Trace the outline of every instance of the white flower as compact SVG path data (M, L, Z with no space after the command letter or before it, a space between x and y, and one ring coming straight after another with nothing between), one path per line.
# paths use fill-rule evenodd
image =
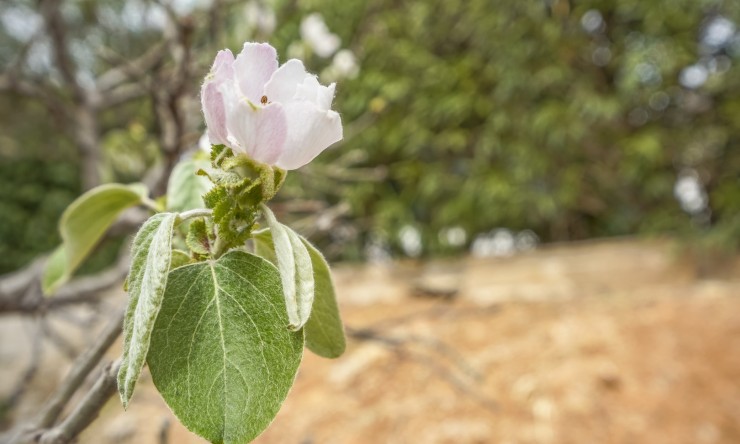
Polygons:
M331 65L338 76L342 77L351 78L356 77L359 72L359 68L354 53L348 49L342 49L335 54Z
M316 12L305 17L302 21L300 27L300 33L303 40L306 41L316 54L323 58L328 58L341 46L341 40L337 35L330 32L321 15Z
M335 88L333 83L327 87L320 84L315 76L307 73L301 60L292 59L278 68L277 53L271 45L262 43L245 43L242 51L235 59L228 49L219 52L201 90L201 99L209 137L212 144L223 144L260 162L289 170L296 169L308 163L330 145L342 139L343 131L339 114L331 109Z

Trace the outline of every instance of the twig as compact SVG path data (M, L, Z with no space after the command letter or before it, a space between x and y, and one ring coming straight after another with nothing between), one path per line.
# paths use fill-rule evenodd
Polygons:
M119 283L128 272L129 264L129 256L125 249L116 263L109 268L95 275L77 278L64 286L51 298L44 297L41 292L39 281L44 269L45 259L36 261L30 266L1 280L0 281L0 315L12 313L32 315L65 306L81 303L96 302L102 291Z
M80 386L84 380L102 358L105 352L119 336L121 334L124 312L120 311L100 335L98 341L89 349L84 354L79 357L69 375L58 389L54 395L41 412L38 419L35 424L37 428L47 428L51 426L59 416L71 397Z
M38 436L37 441L42 444L66 444L71 442L96 418L104 405L116 391L117 383L117 374L121 363L120 359L106 365L102 373L90 390L80 402L72 413L60 424Z
M66 357L71 360L75 359L79 354L79 350L73 345L57 330L49 323L49 317L43 317L39 319L41 326L42 336L48 339L50 343L54 346Z
M98 364L106 351L118 337L120 333L125 311L120 311L100 335L97 341L83 354L78 358L69 374L34 420L26 424L22 424L8 434L8 444L22 444L34 442L55 443L67 443L77 436L95 417L106 400L115 392L117 371L120 360L107 366L93 386L68 417L59 425L52 427L57 420L72 397L90 373Z

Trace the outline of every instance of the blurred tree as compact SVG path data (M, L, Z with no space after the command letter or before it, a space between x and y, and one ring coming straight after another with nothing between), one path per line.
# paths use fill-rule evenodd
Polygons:
M420 228L427 255L451 250L443 234L446 227L463 226L468 238L496 227L534 230L545 242L637 233L714 233L725 243L738 241L740 193L740 123L740 36L735 27L740 20L738 2L679 0L649 2L608 0L568 2L564 0L534 2L471 0L462 5L444 0L348 2L334 0L302 2L323 13L329 26L358 54L362 65L360 77L341 83L337 98L349 127L343 148L323 157L325 170L296 178L296 193L322 194L351 203L350 221L357 229L356 255L373 232L398 249L398 230L407 225ZM688 215L673 194L677 177L684 170L695 171L708 200L705 207ZM337 161L362 171L381 168L386 177L354 183L362 174L335 175ZM353 184L339 187L335 181L343 178Z
M282 197L287 212L308 213L304 226L334 257L363 258L368 245L377 244L402 252L399 234L405 226L419 230L424 254L445 254L467 248L477 235L498 227L533 230L544 242L636 233L699 235L721 245L736 245L740 236L740 149L739 3L716 0L677 0L505 1L469 0L465 5L439 0L387 0L348 2L338 0L206 1L9 0L0 6L0 92L0 152L3 168L0 183L3 208L0 214L1 273L22 264L57 241L53 228L61 210L76 193L100 181L134 181L145 177L160 189L165 185L155 171L172 165L184 150L194 145L203 129L196 91L216 48L237 49L246 39L271 40L283 58L299 55L328 80L341 78L336 99L346 125L346 141L297 174L291 174ZM685 207L676 197L678 177L694 178L694 202ZM313 49L322 32L332 39L329 51ZM313 16L311 30L303 19L317 11L323 16L329 31ZM25 164L34 175L22 174Z

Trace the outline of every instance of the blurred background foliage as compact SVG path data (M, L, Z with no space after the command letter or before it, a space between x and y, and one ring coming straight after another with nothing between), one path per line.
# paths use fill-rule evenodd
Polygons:
M218 2L191 0L172 3L174 11L192 22L193 63L190 119L193 133L181 142L194 150L203 128L196 94L216 50L227 46L236 52L244 40L267 40L278 48L282 61L297 55L325 81L338 81L336 104L345 124L345 140L290 177L277 202L334 259L374 259L398 255L429 256L464 253L497 254L548 242L633 234L670 235L716 247L737 248L740 241L740 2L715 0L469 1L417 0L330 0ZM62 210L82 189L79 154L59 112L39 105L36 100L7 90L0 94L0 272L8 272L57 245L56 222ZM82 85L123 59L137 57L161 39L166 17L158 2L69 0L63 2L64 19L73 25L72 46ZM145 96L102 114L100 174L103 181L136 181L162 159L151 105ZM7 71L24 51L35 52L19 69L25 76L54 84L58 81L47 38L33 39L27 28L39 27L35 1L9 0L0 7L0 62Z

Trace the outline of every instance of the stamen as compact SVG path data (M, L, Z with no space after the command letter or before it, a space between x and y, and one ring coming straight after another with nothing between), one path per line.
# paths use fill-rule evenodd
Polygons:
M268 99L266 95L263 95L260 101L262 105L264 105L268 104Z

